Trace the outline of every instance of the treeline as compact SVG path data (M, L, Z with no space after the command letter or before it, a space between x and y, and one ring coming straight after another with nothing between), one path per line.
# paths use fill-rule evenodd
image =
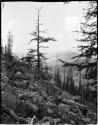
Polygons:
M84 83L84 86L82 81L83 79L80 71L80 73L79 73L77 77L79 77L79 81L78 79L77 84L76 83L73 76L74 74L72 70L72 67L69 67L67 72L66 70L65 72L65 66L64 69L64 78L62 81L62 77L59 69L57 69L57 72L56 70L53 77L56 82L57 86L63 90L66 91L71 94L76 96L80 96L80 98L89 102L94 102L95 104L97 103L96 99L97 97L97 93L95 89L93 88L95 87L90 86L86 86ZM85 82L87 82L86 80L85 78ZM67 73L67 77L66 75Z
M71 94L79 97L83 100L90 102L93 102L96 106L97 104L97 95L96 86L92 86L91 82L85 78L85 71L82 72L81 70L78 70L74 67L69 65L66 69L66 67L63 67L63 75L60 70L61 67L58 68L58 65L55 70L54 77L52 78L54 78L56 82L58 87L65 91L66 91ZM77 80L78 78L77 82L75 79L76 79L75 77L74 79L75 74L77 74L76 78L77 76ZM63 81L62 79L62 74L64 77ZM95 80L92 80L92 84L94 81ZM78 73L75 73L76 72Z

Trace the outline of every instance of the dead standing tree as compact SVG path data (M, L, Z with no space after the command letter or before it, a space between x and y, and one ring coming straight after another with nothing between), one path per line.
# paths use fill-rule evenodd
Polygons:
M41 68L41 58L40 60L41 55L40 52L41 54L40 49L41 48L47 48L49 47L41 46L39 45L42 43L46 43L50 41L56 41L54 38L50 37L44 37L39 34L41 33L45 33L45 30L41 31L40 29L40 25L42 25L40 22L40 17L39 19L40 15L39 17L40 13L40 12L42 8L41 6L38 10L37 8L38 13L38 17L37 21L36 30L34 31L32 31L31 35L35 37L32 39L31 38L31 43L33 41L37 41L37 68L38 80L40 78Z

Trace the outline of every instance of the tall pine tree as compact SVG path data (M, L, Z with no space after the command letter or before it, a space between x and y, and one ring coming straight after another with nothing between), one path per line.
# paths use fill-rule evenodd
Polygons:
M41 60L40 62L41 58L40 60L41 56L40 52L41 54L40 49L41 48L48 48L44 46L41 46L40 44L49 42L50 41L56 41L54 38L50 37L44 37L40 34L46 32L45 30L41 31L40 28L40 27L42 24L40 22L40 12L42 8L41 6L38 10L37 8L38 13L38 17L37 21L36 30L32 31L31 35L35 38L31 39L31 43L33 41L37 41L37 66L38 78L40 78L41 66Z

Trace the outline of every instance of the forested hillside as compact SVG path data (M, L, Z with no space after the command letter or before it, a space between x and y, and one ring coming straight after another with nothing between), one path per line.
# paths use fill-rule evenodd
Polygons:
M7 40L5 46L2 39L1 44L1 124L32 124L30 125L37 124L35 125L44 124L48 125L55 124L72 124L76 125L97 124L97 5L96 1L89 1L84 16L84 22L81 22L80 31L75 31L80 34L82 33L82 37L76 38L79 44L78 48L80 49L79 54L75 52L61 53L56 54L53 58L51 57L50 61L46 54L42 52L40 48L47 49L49 46L49 42L60 42L56 38L48 35L43 35L47 31L41 29L40 17L40 13L43 8L44 7L36 8L37 14L37 18L35 28L30 32L31 38L29 44L36 42L36 49L31 46L25 56L20 57L16 54L13 51L14 38L13 33L9 30L7 37ZM4 2L1 9L4 10L6 6L6 2ZM71 1L67 3L71 5Z

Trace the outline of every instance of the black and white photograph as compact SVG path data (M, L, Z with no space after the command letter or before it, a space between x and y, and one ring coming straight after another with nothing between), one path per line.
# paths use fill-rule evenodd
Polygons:
M19 124L42 125L85 125L92 124L90 125L98 124L97 119L97 83L98 79L97 68L98 63L97 62L97 1L68 1L56 1L52 2L46 1L7 1L1 2L1 117L0 124Z

